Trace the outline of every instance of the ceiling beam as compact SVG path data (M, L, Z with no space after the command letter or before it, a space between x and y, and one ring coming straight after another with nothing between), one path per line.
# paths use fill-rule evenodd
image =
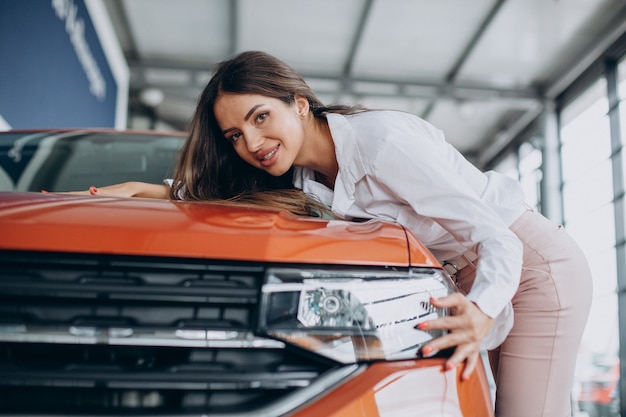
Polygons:
M504 98L523 101L534 100L540 101L544 99L536 88L505 88L489 84L479 83L466 83L458 82L452 83L443 81L420 79L404 79L380 77L363 77L351 76L350 83L342 93L352 95L404 97L436 99L449 98L447 99L488 100L494 98ZM177 61L173 62L144 59L140 61L129 60L128 64L136 80L133 84L134 88L139 89L150 87L169 89L185 87L191 91L195 91L205 86L197 84L195 80L202 79L201 75L208 75L217 62L203 64ZM145 76L139 75L148 71L183 72L189 72L191 76L185 78L191 80L188 85L172 84L157 85L148 83ZM303 71L299 71L305 79L331 81L342 87L344 79L343 73L333 76L325 74ZM354 91L353 84L359 83L386 84L392 86L387 93L378 91L374 92ZM319 93L332 93L332 91L315 91Z
M348 55L344 64L342 72L342 78L341 82L343 91L346 91L350 89L350 83L355 56L362 41L365 28L370 15L373 3L373 0L366 0L357 23L356 29L352 40L348 50Z
M473 35L453 66L450 69L445 78L445 83L449 86L454 84L460 70L467 60L488 28L506 0L498 0L485 17ZM428 105L422 113L422 118L427 119L433 109L437 101L435 97Z
M228 3L229 11L228 9L229 27L229 46L230 56L234 56L239 49L240 42L239 37L240 30L239 29L239 11L240 9L239 0L230 0Z
M490 166L495 158L517 138L519 134L525 130L529 126L536 121L543 111L544 107L543 103L537 103L537 105L529 109L510 126L505 130L498 132L494 137L493 142L489 144L487 148L483 149L480 154L476 159L475 163L480 169L484 169Z

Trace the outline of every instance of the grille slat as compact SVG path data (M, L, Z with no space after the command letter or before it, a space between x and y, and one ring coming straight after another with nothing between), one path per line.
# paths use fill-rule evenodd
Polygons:
M205 326L209 322L217 328L235 328L248 331L254 327L254 315L257 309L259 290L263 277L263 268L244 266L238 270L234 265L226 265L220 270L220 265L176 260L166 264L160 259L153 265L143 258L134 263L127 259L118 261L116 257L100 257L99 261L86 257L66 257L66 263L58 257L23 258L18 256L10 259L0 257L2 268L0 283L0 323L23 322L59 326L63 324L70 326L88 322L104 325L131 325L135 327L174 327ZM85 259L82 264L77 261L81 258Z
M219 276L214 274L205 277L202 269L195 271L197 275L192 277L180 276L172 276L169 271L147 270L136 272L134 276L111 274L88 275L81 269L58 271L58 266L47 265L36 272L24 273L22 269L29 266L17 264L14 268L3 270L3 278L0 282L0 293L7 295L54 298L102 298L141 301L240 303L255 303L258 292L254 286L258 279L255 275L243 276L239 274L233 277L227 274Z
M259 265L175 259L12 252L0 252L0 413L9 413L152 415L200 413L204 414L253 412L312 384L318 378L336 367L333 363L255 334L261 285L264 278L264 265Z

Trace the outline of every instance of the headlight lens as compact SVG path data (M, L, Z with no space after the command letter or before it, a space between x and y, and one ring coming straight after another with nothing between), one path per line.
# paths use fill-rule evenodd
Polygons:
M433 338L442 335L444 331L434 330L423 331L413 328L420 322L450 314L446 309L437 309L429 303L430 297L441 297L452 293L454 287L450 279L438 270L430 269L421 270L413 269L404 271L332 270L319 269L310 270L270 268L263 286L260 323L261 331L273 337L299 346L344 363L365 361L415 358L420 347Z

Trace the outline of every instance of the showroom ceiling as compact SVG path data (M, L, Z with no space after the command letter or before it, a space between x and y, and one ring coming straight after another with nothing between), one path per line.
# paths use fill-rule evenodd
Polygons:
M157 91L154 114L178 129L184 129L191 116L195 103L215 64L245 50L263 50L280 58L302 73L324 103L357 103L376 108L396 108L420 115L442 129L450 142L467 155L479 159L492 155L536 118L545 102L557 95L610 45L626 32L626 2L621 0L122 0L104 0L130 69L131 104L137 109L147 102L145 93Z

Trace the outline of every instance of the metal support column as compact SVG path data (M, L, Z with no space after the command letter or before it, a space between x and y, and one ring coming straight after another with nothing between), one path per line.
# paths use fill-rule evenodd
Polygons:
M623 378L626 374L626 230L624 220L625 213L624 190L624 172L622 155L623 151L620 123L618 87L617 62L612 59L605 61L605 73L607 81L607 90L609 109L608 115L609 119L611 140L614 205L616 248L617 274L617 288L619 323L619 339L620 345L619 349L620 363L620 410L622 416L626 416L626 384Z
M560 148L558 119L553 102L546 102L543 107L543 111L540 116L541 130L543 138L542 157L542 171L543 175L540 186L541 190L540 209L543 215L557 223L563 223L562 197L561 193L562 175L560 157Z

